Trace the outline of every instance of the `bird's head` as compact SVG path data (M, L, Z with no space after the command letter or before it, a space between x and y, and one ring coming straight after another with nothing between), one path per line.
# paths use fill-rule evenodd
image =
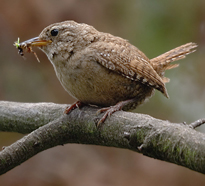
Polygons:
M18 44L18 46L19 46L23 49L27 47L33 47L35 46L39 48L45 53L46 53L48 57L51 61L56 57L60 58L62 58L60 57L67 58L72 54L79 50L79 48L82 49L88 45L90 43L97 37L96 34L97 32L95 28L86 24L80 24L73 21L63 21L65 22L55 23L50 25L43 29L39 36L28 40Z

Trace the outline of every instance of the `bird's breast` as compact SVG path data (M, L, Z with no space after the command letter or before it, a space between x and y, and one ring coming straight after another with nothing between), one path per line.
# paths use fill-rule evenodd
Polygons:
M52 62L57 76L65 90L72 96L77 99L85 103L103 106L107 106L114 105L120 101L126 100L144 94L143 98L144 96L146 99L146 92L150 96L153 89L144 85L139 82L134 81L127 78L119 74L104 67L95 61L91 60L79 60L77 61L69 60L66 62Z

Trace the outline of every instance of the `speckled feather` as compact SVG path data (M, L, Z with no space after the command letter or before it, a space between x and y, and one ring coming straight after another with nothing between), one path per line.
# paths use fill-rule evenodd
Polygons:
M150 62L154 69L163 79L164 82L169 82L169 79L167 78L163 78L164 74L165 70L166 70L178 67L180 65L178 64L169 64L171 63L178 60L185 58L186 56L187 55L196 51L197 44L191 42L186 44L185 44L169 51L161 55L150 60Z
M165 86L161 78L153 68L150 63L149 59L141 52L135 47L127 42L127 41L123 39L121 43L115 43L104 41L99 41L94 43L89 46L88 45L95 54L94 59L99 63L110 70L114 71L132 80L137 81L148 86L150 86L161 91L167 98L168 96ZM115 36L110 35L106 35L106 38L108 39ZM118 39L118 41L120 40L122 39Z

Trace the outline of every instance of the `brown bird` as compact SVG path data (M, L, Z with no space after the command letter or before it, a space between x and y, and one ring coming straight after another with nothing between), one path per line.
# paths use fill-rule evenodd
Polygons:
M100 119L97 125L105 121L106 117L119 110L132 110L149 98L154 94L155 88L168 98L168 94L165 85L170 80L164 76L164 71L178 66L178 64L170 64L170 63L183 58L194 51L197 46L195 43L188 43L167 52L151 60L146 57L144 53L124 39L112 35L108 33L99 32L92 26L82 23L77 23L73 21L64 21L66 22L57 23L50 25L43 30L38 37L26 41L16 45L23 56L22 49L33 53L32 46L37 46L45 53L52 64L59 80L66 91L78 101L64 111L68 114L71 110L83 105L95 105L106 108L101 108L97 113L105 112L104 116Z

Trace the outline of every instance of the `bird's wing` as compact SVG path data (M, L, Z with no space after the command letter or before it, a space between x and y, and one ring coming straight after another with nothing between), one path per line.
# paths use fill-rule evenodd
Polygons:
M89 46L89 50L93 52L93 56L97 62L101 64L103 66L124 76L132 80L138 81L142 83L157 89L163 93L167 98L168 96L167 92L165 86L165 85L162 79L153 68L150 63L148 58L140 51L137 48L130 44L126 46L117 44L115 43L101 42L97 42L93 43Z

